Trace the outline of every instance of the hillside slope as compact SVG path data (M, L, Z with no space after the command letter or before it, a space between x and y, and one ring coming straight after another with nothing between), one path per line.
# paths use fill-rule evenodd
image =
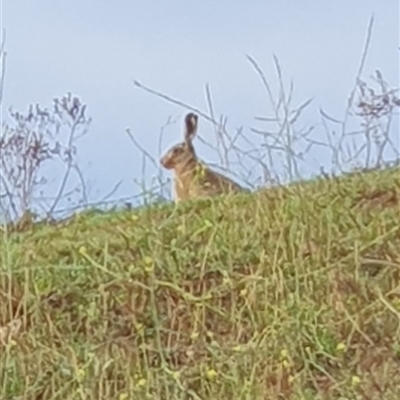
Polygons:
M129 212L100 213L86 212L56 226L38 225L23 233L4 232L1 245L0 320L3 336L0 346L1 399L279 399L399 399L400 389L400 226L399 221L400 173L398 169L351 175L340 179L320 180L236 197L151 207ZM14 335L8 335L13 325L18 325Z

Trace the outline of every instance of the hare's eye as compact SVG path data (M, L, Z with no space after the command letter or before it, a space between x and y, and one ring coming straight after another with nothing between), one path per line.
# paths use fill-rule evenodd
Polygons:
M177 155L183 153L184 149L184 147L183 146L179 146L174 149L174 153Z

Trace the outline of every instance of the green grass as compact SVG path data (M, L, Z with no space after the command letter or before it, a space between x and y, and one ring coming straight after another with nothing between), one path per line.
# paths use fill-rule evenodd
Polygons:
M4 338L0 348L1 399L250 399L398 399L400 395L400 237L399 211L400 187L399 168L385 171L351 175L339 179L315 181L241 196L150 207L130 212L84 213L56 226L36 225L23 232L3 232L1 247L0 325L4 333L8 323L15 319L21 326L13 335Z

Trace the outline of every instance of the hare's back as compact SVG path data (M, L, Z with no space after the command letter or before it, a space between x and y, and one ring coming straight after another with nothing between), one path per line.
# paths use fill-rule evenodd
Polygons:
M196 188L198 196L215 196L223 194L236 193L244 191L245 189L235 182L227 177L219 173L208 168L205 168L202 179L199 179L198 184Z

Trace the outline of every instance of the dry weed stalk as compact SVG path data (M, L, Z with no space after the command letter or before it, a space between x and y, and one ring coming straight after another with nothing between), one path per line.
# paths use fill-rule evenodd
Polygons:
M54 212L62 199L75 197L77 202L87 202L85 183L80 169L77 162L77 152L76 141L87 133L91 120L86 115L86 106L76 97L68 94L54 100L53 109L49 111L39 106L30 106L26 114L11 109L9 113L11 122L3 123L0 141L0 181L1 185L0 198L2 211L7 221L16 221L35 213L39 213L49 218L53 217ZM56 193L46 198L39 190L49 183L49 165L52 169L60 162L64 169ZM75 173L75 183L71 186L71 173Z
M372 16L369 22L366 39L355 82L348 99L346 108L342 119L334 118L321 108L320 112L324 129L327 139L327 143L318 143L329 149L331 153L331 167L332 173L343 173L355 169L367 170L384 166L387 160L391 158L399 159L400 153L392 136L392 126L395 109L400 106L398 95L398 88L391 88L384 79L382 73L377 70L372 78L374 87L366 83L362 77L371 39L374 20Z

